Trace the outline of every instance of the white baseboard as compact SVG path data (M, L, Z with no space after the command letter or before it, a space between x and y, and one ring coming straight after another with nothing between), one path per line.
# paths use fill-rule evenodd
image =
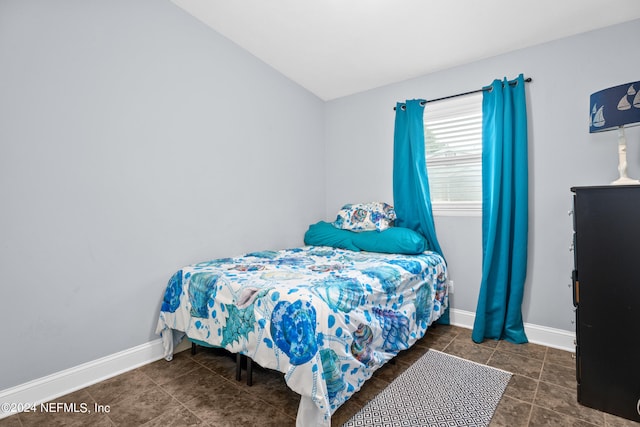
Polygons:
M38 405L120 374L160 359L163 357L163 347L160 339L152 341L90 362L88 362L8 389L0 391L0 403L7 404L21 404ZM7 410L0 408L0 420L17 412ZM176 347L176 351L180 351L188 341L185 342Z
M558 329L532 324L525 323L524 326L527 337L531 343L544 345L548 347L554 348L571 352L575 351L575 332ZM450 309L450 324L471 329L472 330L475 318L475 313L462 310Z
M90 362L89 362L4 390L0 391L0 403L31 404L38 404L49 401L133 369L163 358L162 340L158 339ZM525 324L525 332L530 342L573 352L575 348L574 343L575 334L571 332L537 325ZM476 313L453 309L449 311L451 324L462 327L472 329ZM189 347L189 340L185 340L175 348L176 353ZM0 419L16 413L0 409Z

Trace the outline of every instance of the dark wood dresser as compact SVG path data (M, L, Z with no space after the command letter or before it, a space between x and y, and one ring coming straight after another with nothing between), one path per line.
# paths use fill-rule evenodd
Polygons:
M635 421L640 421L640 185L621 186L572 187L574 207L574 253L573 294L576 311L576 353L577 397L580 404Z

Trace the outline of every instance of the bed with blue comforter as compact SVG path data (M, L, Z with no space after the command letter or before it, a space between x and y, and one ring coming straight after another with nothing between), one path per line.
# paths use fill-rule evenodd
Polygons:
M389 254L349 250L326 246L306 246L286 250L253 252L240 257L216 259L187 266L176 272L168 281L156 331L162 336L166 360L172 359L174 343L186 336L194 340L246 355L263 367L282 372L288 386L302 396L297 418L298 426L322 425L330 427L332 414L371 377L375 371L399 352L408 348L424 335L427 329L443 312L448 305L446 264L439 254L428 251L415 255Z

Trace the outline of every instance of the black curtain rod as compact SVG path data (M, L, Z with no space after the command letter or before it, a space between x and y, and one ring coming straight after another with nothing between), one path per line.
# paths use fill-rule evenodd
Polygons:
M462 96L468 95L481 92L487 90L491 90L491 87L486 87L488 88L484 88L466 92L462 93L434 99L423 101L422 100L421 105L423 105L427 103L439 101L457 97ZM528 83L532 81L532 78L528 77L529 78L524 79L524 82ZM510 85L515 85L518 81L516 80L514 81L509 82ZM394 111L396 110L396 107L393 107Z

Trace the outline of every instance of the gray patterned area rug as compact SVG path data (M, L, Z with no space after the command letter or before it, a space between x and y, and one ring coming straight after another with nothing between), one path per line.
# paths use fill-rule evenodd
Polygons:
M342 427L365 426L488 426L504 391L511 377L511 373L456 357L434 350L430 350L398 377L388 386L343 425Z

